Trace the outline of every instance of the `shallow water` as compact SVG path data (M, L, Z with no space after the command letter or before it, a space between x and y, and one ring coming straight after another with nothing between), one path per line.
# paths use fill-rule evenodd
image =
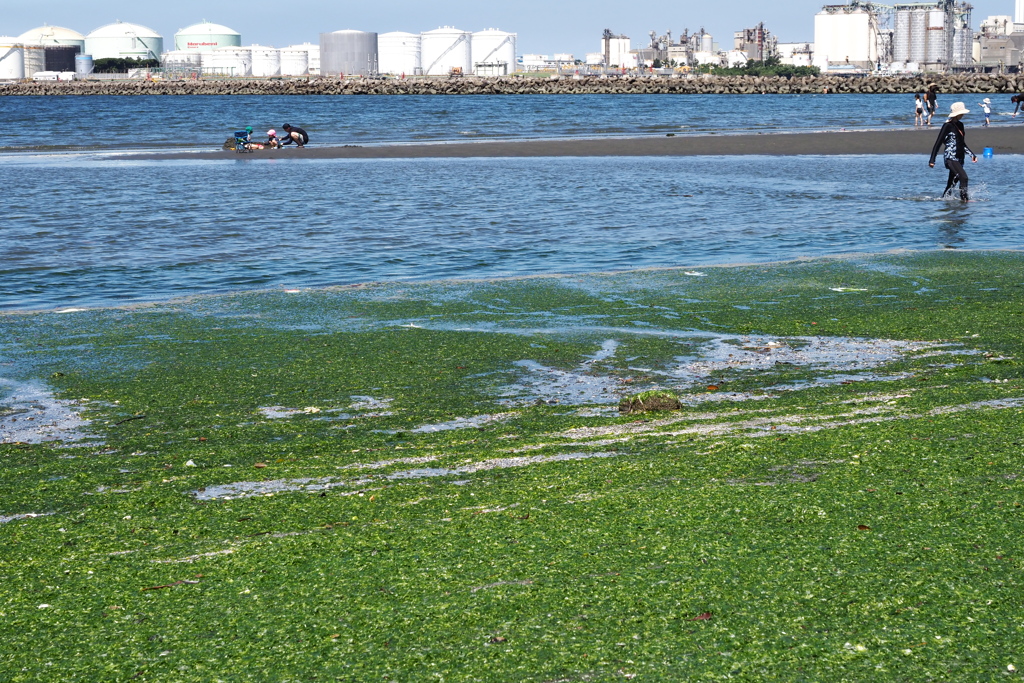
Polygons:
M634 136L719 132L910 127L913 123L913 95L735 95L403 96L346 97L330 96L241 96L41 97L1 97L0 104L7 121L17 121L19 130L32 131L32 136L6 136L0 143L0 152L77 150L180 149L217 149L233 131L251 124L259 136L288 122L306 129L314 145L364 145L465 140ZM941 95L942 112L954 101L975 102L976 95ZM1005 111L1010 94L994 96L996 111ZM982 123L977 107L966 119L969 126ZM1008 117L993 116L994 124L1014 125Z
M975 203L937 200L946 172L928 169L922 156L473 159L262 161L128 161L57 155L0 158L0 184L9 190L3 218L4 247L0 256L0 310L61 309L152 301L192 294L268 288L303 288L376 281L482 278L769 261L857 252L947 248L996 249L1024 247L1024 234L1016 220L1022 192L1018 181L1020 156L998 156L970 166Z

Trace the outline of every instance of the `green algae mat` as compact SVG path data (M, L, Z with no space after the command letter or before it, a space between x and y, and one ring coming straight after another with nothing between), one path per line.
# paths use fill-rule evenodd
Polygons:
M17 314L0 317L0 677L5 681L682 681L1015 680L1024 666L1024 471L1022 467L1024 258L1016 254L939 252L776 265L460 283L404 284L238 294L125 309ZM620 401L647 391L679 399L679 410L619 414Z

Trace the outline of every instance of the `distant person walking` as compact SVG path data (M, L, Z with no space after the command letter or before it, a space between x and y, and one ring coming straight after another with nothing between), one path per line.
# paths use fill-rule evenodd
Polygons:
M924 105L920 94L915 94L915 127L923 125L924 113Z
M927 112L927 125L932 125L932 118L937 111L937 97L938 85L935 83L930 83L925 94L925 100Z
M967 152L971 154L973 164L977 162L977 156L966 146L964 126L961 120L963 116L969 113L962 102L956 102L951 107L951 111L947 120L942 127L932 150L928 166L933 169L939 149L943 149L944 165L949 171L947 183L942 195L944 197L951 192L954 184L959 184L961 201L965 202L969 201L968 186L968 176L963 166Z
M982 125L987 128L990 124L991 106L990 108L991 102L990 98L984 98L982 102L978 105L982 107L985 118L985 123Z
M287 123L282 126L285 135L280 138L280 146L288 145L295 141L298 148L302 148L309 142L309 135L301 128L292 126Z

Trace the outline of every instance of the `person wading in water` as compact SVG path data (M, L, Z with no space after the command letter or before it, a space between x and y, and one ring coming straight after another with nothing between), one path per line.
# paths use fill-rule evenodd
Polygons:
M942 196L945 197L952 189L955 183L959 183L961 201L965 202L969 201L968 188L968 176L963 166L967 152L971 154L973 164L977 162L977 156L967 147L965 139L965 128L960 119L969 112L961 101L953 104L947 121L943 124L933 148L929 162L929 167L934 169L936 157L940 149L943 149L944 166L949 170L947 184Z

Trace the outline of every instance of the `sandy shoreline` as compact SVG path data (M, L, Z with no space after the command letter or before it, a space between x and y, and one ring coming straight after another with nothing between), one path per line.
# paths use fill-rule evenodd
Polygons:
M157 160L299 159L370 159L548 157L653 156L731 156L754 155L786 156L801 155L929 154L938 132L938 126L922 130L851 131L627 138L472 142L457 142L445 144L410 144L364 147L354 146L326 147L308 146L304 149L258 150L250 155L240 155L232 151L146 153L117 156L118 159ZM1024 124L987 128L967 126L968 145L980 156L984 147L992 147L995 154L1024 154Z

